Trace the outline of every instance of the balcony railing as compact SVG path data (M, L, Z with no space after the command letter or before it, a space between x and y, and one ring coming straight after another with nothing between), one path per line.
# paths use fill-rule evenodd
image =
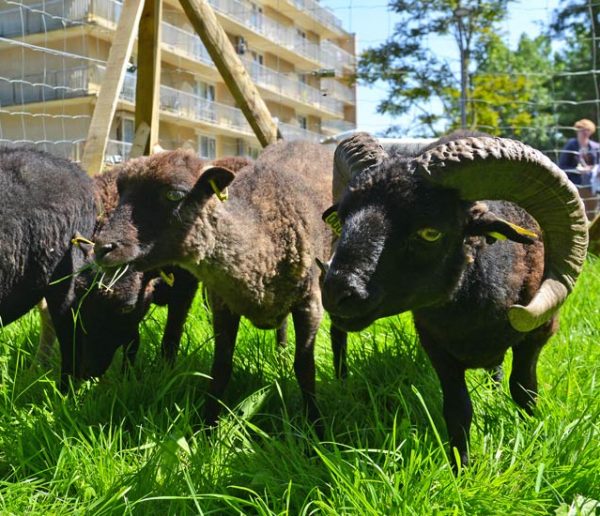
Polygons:
M296 140L300 139L318 142L323 138L322 134L309 131L298 126L286 123L279 123L278 127L284 139L289 140Z
M86 65L50 73L41 73L24 78L0 81L0 102L2 106L16 105L40 101L59 100L96 94L103 80L105 69L99 65ZM192 121L207 123L216 127L227 128L235 132L250 135L254 134L240 109L235 107L205 99L197 95L161 85L160 90L160 110ZM131 103L135 103L136 75L132 73L126 73L120 95L121 99ZM287 136L290 140L294 137L318 139L322 136L318 133L304 132L300 137L298 131L290 129Z
M323 93L351 104L356 104L356 92L355 88L350 87L343 84L336 80L332 79L321 79L321 89Z
M356 127L354 123L345 120L341 120L323 119L321 122L321 129L328 132L332 133L337 134L355 129Z
M343 72L343 67L354 69L356 64L356 60L354 56L328 40L323 40L321 43L321 60L327 68L332 68L339 72L340 76Z
M17 8L0 10L0 36L9 37L50 31L78 24L86 24L89 16L93 15L117 24L123 4L115 0L50 0ZM221 14L262 35L277 44L320 64L324 67L339 70L344 66L353 66L355 58L330 41L323 41L320 45L301 37L293 27L285 26L266 16L251 9L249 5L235 0L210 0L211 5ZM171 30L171 42L166 44L173 44L173 35Z
M305 10L311 13L314 18L315 18L323 24L338 30L342 28L342 21L334 15L334 13L320 5L319 3L314 0L288 0L300 10Z
M130 154L132 146L132 143L115 140L109 140L106 147L105 154L105 162L109 164L117 164L127 160Z
M343 106L342 102L334 98L323 95L321 91L298 80L295 80L249 59L244 59L243 63L255 83L260 86L287 97L290 97L298 101L338 114L343 111Z
M204 45L198 35L186 31L167 23L162 22L162 43L172 51L176 53L180 52L188 56L209 66L215 66Z

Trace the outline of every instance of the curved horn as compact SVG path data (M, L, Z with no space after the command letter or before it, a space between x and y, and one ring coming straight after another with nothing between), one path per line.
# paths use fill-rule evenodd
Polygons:
M369 134L364 132L355 133L355 134L339 143L335 150L334 159L333 186L333 199L336 203L340 198L343 191L354 175L375 165L382 161L386 154L384 150L377 140Z
M571 291L582 268L588 244L587 223L584 207L575 187L571 184L564 172L540 152L520 142L508 139L488 137L472 137L451 141L435 147L414 159L415 172L422 174L441 186L458 190L463 199L471 201L487 199L506 200L517 204L534 217L542 229L545 249L545 270L542 285L527 306L515 305L510 307L508 316L511 324L516 330L524 332L534 329L550 319Z

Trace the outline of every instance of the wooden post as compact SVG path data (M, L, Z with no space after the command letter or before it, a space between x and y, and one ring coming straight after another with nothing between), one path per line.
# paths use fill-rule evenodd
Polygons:
M207 0L179 0L186 14L202 41L231 93L241 109L263 147L275 142L280 135L268 109L235 51L225 32L219 23L213 10Z
M103 82L96 103L84 149L81 165L91 176L101 171L110 129L122 87L129 59L131 54L145 0L125 0L113 42L110 50Z
M129 156L130 159L135 158L141 156L145 154L150 154L148 146L149 146L149 139L151 132L151 128L146 122L142 122L137 128L132 145Z
M148 140L142 150L142 154L149 154L152 146L158 143L159 127L159 109L161 66L161 48L162 0L146 0L139 25L138 39L136 96L135 107L135 127L137 132L142 124L147 124L150 129Z

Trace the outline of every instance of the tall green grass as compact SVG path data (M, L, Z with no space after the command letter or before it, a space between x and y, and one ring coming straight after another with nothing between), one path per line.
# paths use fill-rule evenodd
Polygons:
M302 422L300 395L292 371L293 347L277 351L273 332L259 331L243 323L235 355L235 372L227 392L225 417L212 435L197 430L213 351L209 317L198 299L189 318L178 362L171 370L157 358L164 316L162 309L154 309L143 325L142 345L136 366L127 377L120 373L120 355L103 379L85 383L65 398L55 388L58 364L49 373L32 364L38 336L37 315L32 313L0 331L0 514L446 514L596 514L600 509L600 350L599 341L600 261L590 261L562 312L561 329L542 353L539 366L540 398L535 418L521 415L508 394L507 381L497 390L483 371L471 371L468 377L475 413L471 436L472 465L456 478L450 470L438 380L416 338L410 316L393 317L351 337L349 356L351 375L344 383L334 380L326 324L319 333L317 349L319 403L327 419L327 439L320 443ZM510 355L504 366L510 371Z

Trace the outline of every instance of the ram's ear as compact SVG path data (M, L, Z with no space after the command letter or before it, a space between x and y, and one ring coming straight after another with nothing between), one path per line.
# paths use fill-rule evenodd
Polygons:
M533 244L539 237L537 233L512 223L497 216L486 208L488 207L482 203L477 203L470 211L470 215L466 230L466 234L470 236L484 236L489 244L499 240L509 240L527 245Z
M323 212L322 216L322 220L329 225L336 236L340 236L341 232L342 225L338 215L338 204L335 204Z
M227 186L233 181L235 174L230 170L226 168L217 166L207 166L202 171L193 189L192 194L195 198L206 198L215 195L223 202L227 199Z

